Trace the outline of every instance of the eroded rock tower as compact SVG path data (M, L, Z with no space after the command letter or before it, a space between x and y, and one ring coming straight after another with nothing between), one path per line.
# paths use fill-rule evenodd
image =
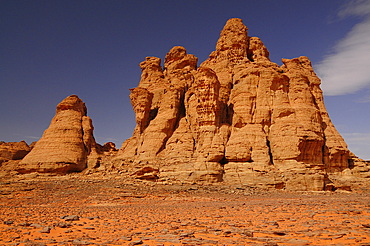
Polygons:
M303 186L309 189L321 190L327 181L326 173L341 171L349 166L350 153L343 139L333 125L325 108L319 79L316 75L307 57L284 59L282 67L270 61L268 50L259 38L248 36L247 28L240 19L235 18L228 20L213 51L206 60L197 68L197 57L186 52L185 48L178 46L172 48L166 56L163 69L160 58L148 57L140 64L142 75L138 87L131 90L130 98L136 115L136 127L131 138L125 141L115 160L115 165L120 168L134 170L149 166L159 170L160 176L182 180L217 182L265 183L274 186Z

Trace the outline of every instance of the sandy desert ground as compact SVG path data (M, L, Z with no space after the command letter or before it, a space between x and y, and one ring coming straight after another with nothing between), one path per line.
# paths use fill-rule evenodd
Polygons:
M159 182L135 181L116 176L87 175L75 174L57 177L29 174L0 179L0 245L25 245L29 246L56 245L232 245L370 245L370 195L369 191L345 192L305 192L265 191L244 185L229 187L222 184L207 185L187 184L174 184Z

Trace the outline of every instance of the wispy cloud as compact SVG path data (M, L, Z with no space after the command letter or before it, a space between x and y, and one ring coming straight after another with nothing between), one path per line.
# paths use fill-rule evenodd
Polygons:
M355 99L354 102L359 103L370 103L370 95L364 95L366 96L362 96Z
M350 150L356 155L361 158L366 160L370 160L370 133L344 133L342 134L345 139L346 143L347 143Z
M338 14L338 16L344 18L350 16L362 16L362 21L355 25L347 35L345 38L338 42L334 49L333 53L325 57L323 61L316 66L316 71L323 81L322 86L325 95L341 95L353 93L362 89L370 85L370 1L366 0L355 0L348 3Z
M40 137L32 136L25 136L25 138L30 139L36 140L40 139Z

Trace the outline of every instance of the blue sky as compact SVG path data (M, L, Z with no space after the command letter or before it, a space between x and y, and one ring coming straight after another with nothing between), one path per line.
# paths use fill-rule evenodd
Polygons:
M261 1L247 0L230 0L226 1L212 0L100 0L44 0L0 0L0 141L16 141L25 140L29 143L39 139L54 115L56 105L67 96L75 93L86 103L89 116L93 119L95 139L100 143L114 141L119 148L123 141L131 136L135 123L134 115L129 99L129 88L136 87L140 79L140 69L138 65L147 56L163 57L173 46L180 45L199 58L199 65L213 51L220 32L228 18L240 17L249 29L249 35L260 37L269 50L271 60L281 65L281 58L292 58L304 55L310 58L317 72L323 80L322 87L325 92L325 100L328 111L336 127L344 137L354 153L365 159L370 159L370 131L369 126L370 86L370 54L370 1L318 0L265 0Z

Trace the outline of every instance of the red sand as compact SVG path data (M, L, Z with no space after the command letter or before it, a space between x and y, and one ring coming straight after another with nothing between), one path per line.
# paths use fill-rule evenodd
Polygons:
M77 175L70 175L63 177L46 177L0 180L0 245L159 245L315 245L370 245L370 195L366 193L312 192L300 192L292 193L281 191L264 191L243 186L237 187L225 187L221 184L211 185L183 185L179 184L167 185L149 182L141 182L130 183L119 177L101 178ZM66 221L64 216L77 215L80 219L73 221Z

